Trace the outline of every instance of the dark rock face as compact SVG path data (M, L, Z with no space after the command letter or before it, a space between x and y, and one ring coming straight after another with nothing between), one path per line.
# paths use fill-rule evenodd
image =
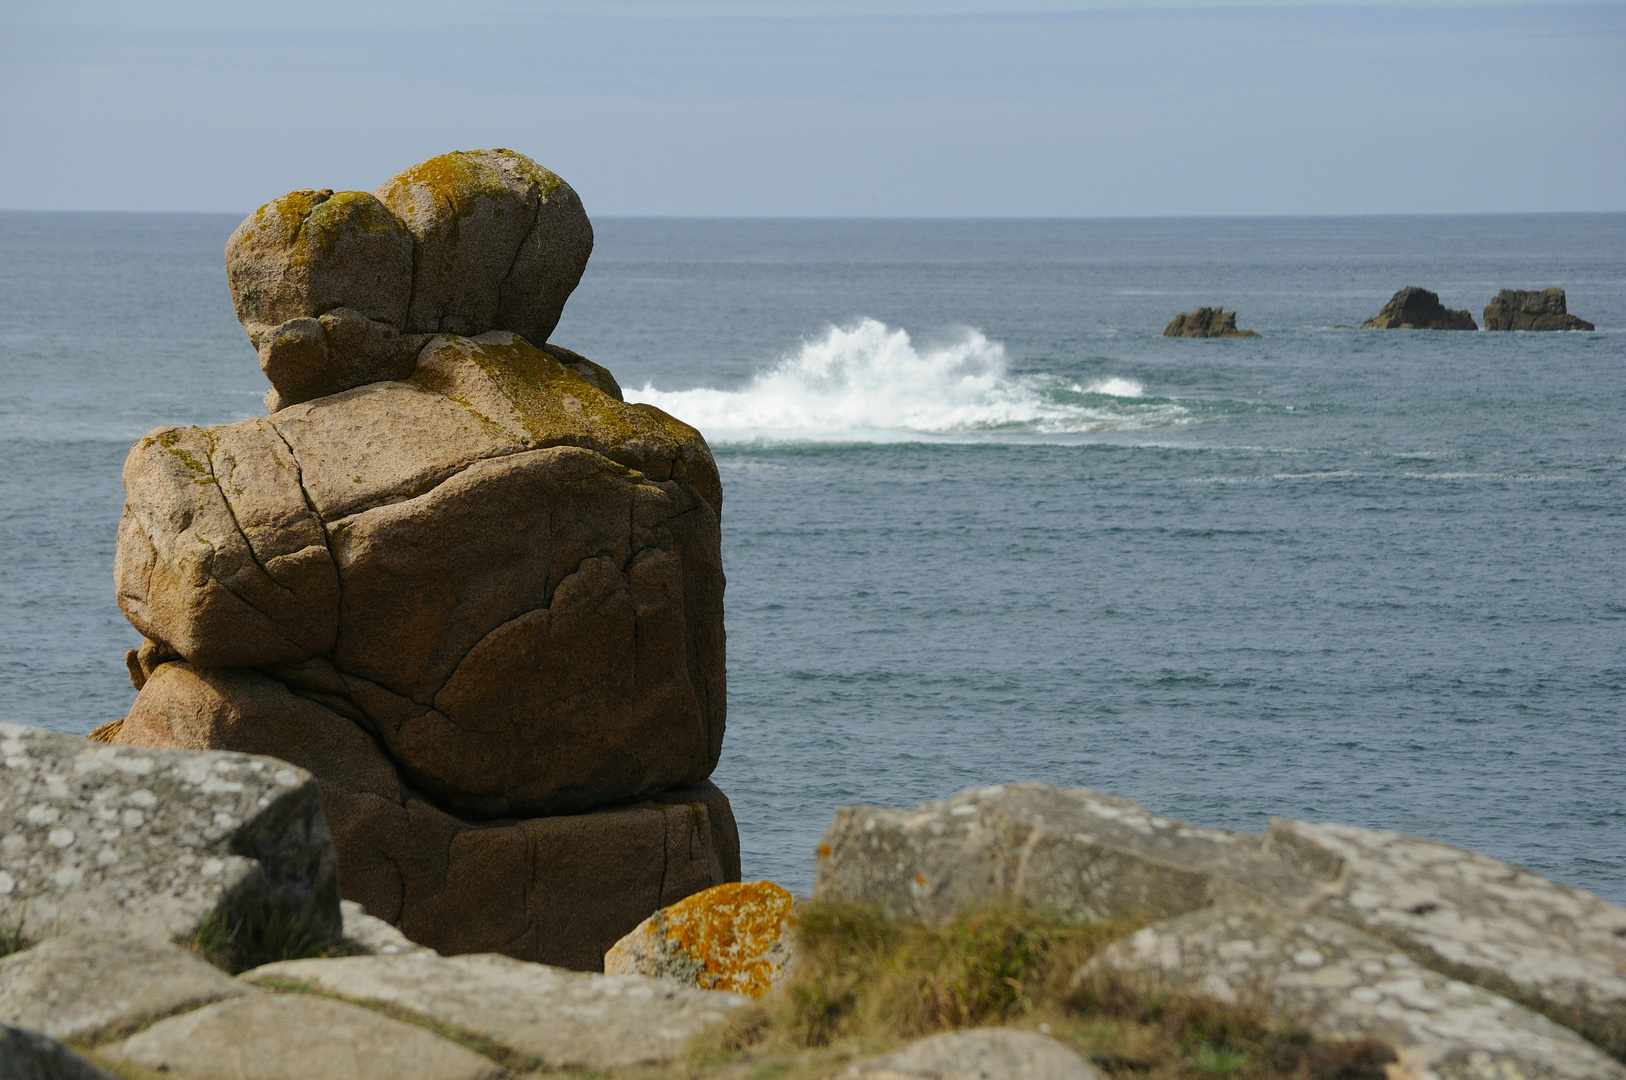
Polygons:
M1251 338L1259 336L1255 331L1238 329L1235 311L1227 312L1217 308L1201 307L1194 312L1179 314L1167 325L1162 335L1167 337L1210 338L1214 337L1235 338Z
M1409 285L1396 293L1378 315L1362 323L1362 329L1411 329L1474 330L1478 328L1469 311L1445 309L1440 302L1437 293Z
M1524 331L1596 330L1595 325L1568 313L1565 291L1556 287L1539 291L1503 290L1484 310L1485 330Z
M160 428L131 449L115 570L119 605L147 642L126 659L139 695L126 721L98 737L126 745L255 751L310 766L334 824L344 894L441 952L502 951L521 959L596 968L606 948L659 907L738 875L738 841L727 799L707 782L721 751L726 709L719 475L701 434L650 405L627 404L612 373L572 351L543 342L588 259L592 230L576 196L561 179L509 150L447 155L408 170L372 194L297 191L259 210L236 231L226 253L234 301L273 387L266 417L210 428Z

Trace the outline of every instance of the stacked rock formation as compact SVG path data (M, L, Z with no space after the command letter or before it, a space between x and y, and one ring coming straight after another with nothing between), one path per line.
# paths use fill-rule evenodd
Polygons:
M1238 329L1235 311L1227 312L1219 308L1202 307L1193 312L1179 314L1169 322L1162 335L1166 337L1210 338L1217 337L1242 338L1259 337L1256 331Z
M725 715L719 476L700 433L651 406L626 404L612 375L579 355L546 342L591 253L592 229L578 196L562 179L510 150L445 154L401 173L374 192L295 191L257 210L232 236L225 255L234 303L271 385L267 417L214 428L159 428L130 451L115 573L120 607L146 640L128 659L139 694L127 719L96 735L126 745L237 750L281 757L316 775L339 853L342 893L442 953L490 951L572 967L597 969L606 948L657 908L739 875L737 835L726 797L707 781L720 753Z
M1435 292L1413 286L1407 286L1398 291L1378 314L1362 323L1362 329L1403 329L1478 330L1476 323L1466 309L1445 309Z
M1519 330L1542 331L1576 330L1591 331L1596 329L1595 325L1568 313L1565 290L1556 287L1539 291L1503 290L1483 311L1486 330L1515 331Z

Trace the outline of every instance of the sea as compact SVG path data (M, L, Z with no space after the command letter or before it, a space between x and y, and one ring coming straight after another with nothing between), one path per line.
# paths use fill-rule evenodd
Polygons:
M1474 848L1626 904L1626 215L1040 220L599 220L593 260L552 339L612 368L629 395L695 424L710 441L723 481L730 718L717 780L740 822L746 875L810 892L816 841L839 804L910 806L975 786L1030 780L1115 792L1177 819L1256 832L1275 815L1395 830ZM114 604L112 565L126 449L155 425L220 423L263 414L264 381L229 304L221 252L236 216L3 212L0 227L0 718L77 734L124 714L133 698L122 655L139 640ZM1408 284L1476 314L1501 288L1560 286L1594 334L1352 330ZM1171 316L1203 305L1232 308L1257 339L1187 340L1160 336Z

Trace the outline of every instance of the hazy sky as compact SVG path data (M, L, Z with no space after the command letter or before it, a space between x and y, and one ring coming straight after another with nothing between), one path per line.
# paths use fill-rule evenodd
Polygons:
M317 0L235 5L217 0L0 0L0 208L246 211L294 187L371 188L409 164L447 150L504 145L528 154L572 182L593 214L1054 216L1626 210L1626 4L1233 5L883 0L524 2Z

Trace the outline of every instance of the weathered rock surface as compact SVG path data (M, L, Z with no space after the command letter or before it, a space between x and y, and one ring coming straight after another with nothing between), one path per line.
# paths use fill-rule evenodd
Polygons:
M253 991L192 953L168 942L97 931L80 931L47 940L0 960L0 1022L34 1030L56 1039L84 1043L102 1036L130 1032L150 1021L216 1001L240 996Z
M1408 285L1396 293L1379 313L1362 324L1362 329L1413 329L1476 330L1477 326L1467 309L1445 309L1435 292Z
M495 329L512 330L534 343L544 342L557 323L566 300L579 281L592 250L593 232L579 197L562 179L523 156L504 149L448 153L407 169L378 188L375 194L410 230L415 241L412 293L406 328L411 331L476 335Z
M613 946L604 957L604 972L613 975L640 975L673 981L707 990L723 991L760 998L787 975L792 965L792 932L795 922L794 897L769 880L746 883L733 882L706 889L652 914Z
M449 813L404 786L388 756L358 723L256 671L198 669L181 661L157 668L115 738L122 745L180 747L202 751L224 745L279 755L315 772L339 855L345 894L416 942L442 953L499 951L520 958L587 970L599 969L606 950L652 911L740 875L738 834L728 799L710 782L670 789L642 802L594 812L519 820L471 821Z
M948 1032L917 1041L893 1053L860 1060L830 1080L846 1080L1010 1080L1098 1080L1102 1075L1073 1051L1057 1041L1040 1034L1003 1028L989 1028Z
M993 903L1018 903L1090 920L1145 916L1170 917L1227 900L1266 901L1289 907L1310 906L1323 894L1325 884L1262 852L1261 837L1200 827L1160 817L1129 800L1090 791L1024 783L973 790L908 811L869 806L841 806L819 845L814 897L871 902L894 914L943 922L965 907Z
M1596 329L1595 325L1568 313L1565 290L1561 288L1549 288L1541 291L1503 290L1483 311L1485 329L1508 331L1556 331L1569 330L1592 331Z
M1322 913L1386 939L1429 968L1500 993L1577 1030L1614 1055L1626 1058L1626 909L1611 905L1584 891L1556 884L1525 870L1481 854L1422 839L1347 826L1275 820L1266 835L1266 851L1334 884L1337 891L1317 909Z
M1569 1030L1498 995L1422 967L1387 942L1329 918L1296 916L1279 909L1256 906L1209 909L1150 926L1107 948L1078 974L1079 983L1110 969L1233 1001L1267 991L1282 1016L1327 1039L1378 1039L1398 1051L1402 1075L1409 1077L1537 1077L1570 1080L1626 1080L1626 1068Z
M238 920L269 915L308 925L314 941L338 940L340 925L337 866L315 779L284 762L237 753L188 754L106 745L0 722L0 823L0 922L23 923L26 934L39 939L89 927L152 938L191 937L208 919Z
M0 1024L0 1076L8 1080L114 1080L111 1076L82 1059L54 1040L36 1032Z
M242 979L262 984L299 983L327 994L358 1001L381 1002L497 1044L542 1068L598 1070L664 1063L681 1056L690 1038L746 1002L744 998L683 987L659 980L570 972L492 954L449 957L360 957L291 961L268 965L243 974Z
M393 925L366 913L362 905L353 901L345 900L340 903L343 919L343 941L347 955L438 955L434 950L411 941Z
M1164 328L1163 337L1209 338L1214 337L1241 338L1259 337L1255 331L1238 329L1236 312L1227 312L1217 308L1202 307L1193 312L1179 314Z
M429 345L411 383L378 383L283 410L270 418L209 429L162 429L135 447L124 470L129 497L116 561L120 605L142 634L200 668L256 666L357 721L379 740L410 783L449 806L486 814L533 814L578 809L706 779L720 754L725 709L718 483L709 452L697 433L653 408L619 403L525 340L500 332L479 340L442 338ZM179 689L142 686L173 712ZM186 707L212 716L213 702Z
M306 1077L327 1080L494 1080L504 1072L494 1061L426 1030L353 1005L309 995L258 993L204 1007L166 1020L101 1053L108 1060L132 1065L183 1080L289 1080Z

